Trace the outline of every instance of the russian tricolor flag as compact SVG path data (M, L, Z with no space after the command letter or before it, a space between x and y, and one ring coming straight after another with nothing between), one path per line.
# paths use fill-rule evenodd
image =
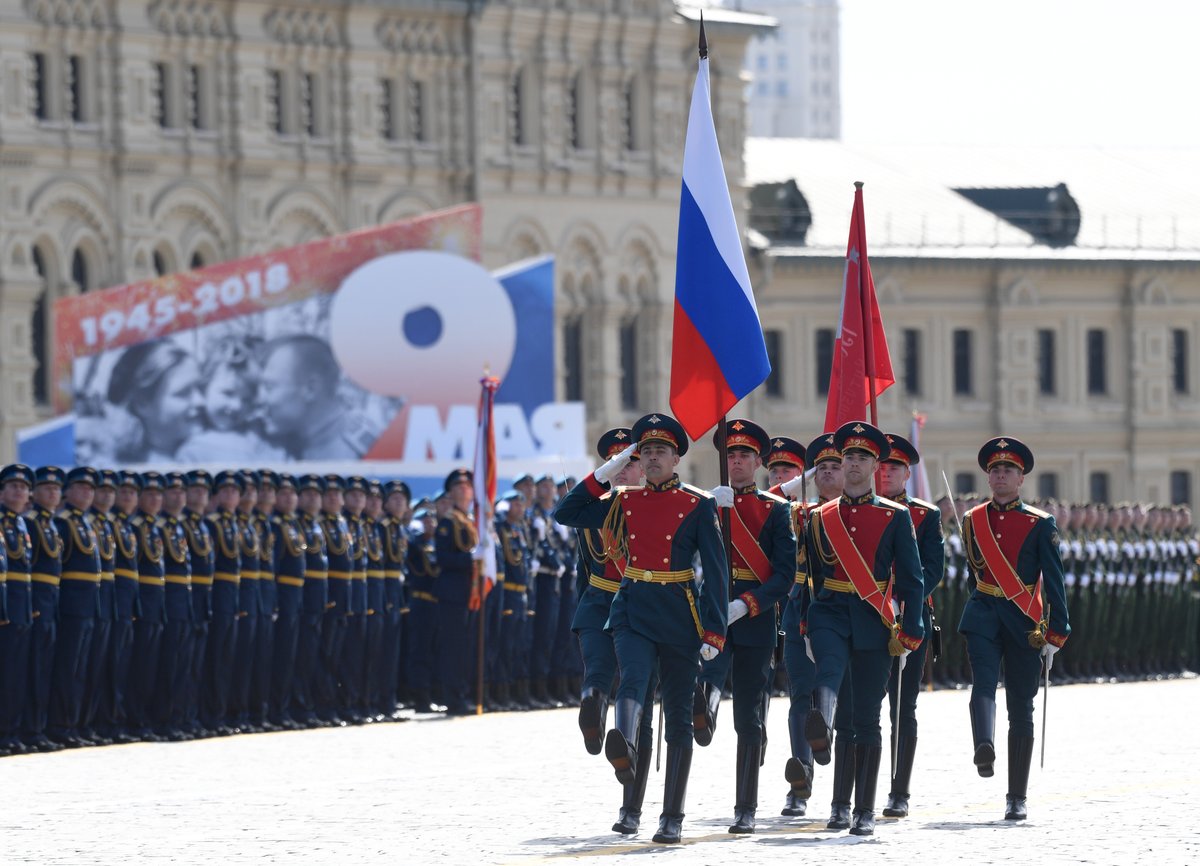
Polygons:
M693 440L698 440L744 397L765 380L771 369L722 162L711 109L708 62L704 31L701 24L699 69L692 96L685 146L678 240L670 393L671 410Z

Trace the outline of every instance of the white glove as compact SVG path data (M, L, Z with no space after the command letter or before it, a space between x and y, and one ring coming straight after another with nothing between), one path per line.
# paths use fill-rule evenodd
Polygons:
M815 664L815 659L810 638L806 633L803 637L805 649L805 653L809 660L811 662Z
M804 482L803 473L790 480L783 482L780 486L781 490L786 497L790 499L796 499L800 494L802 490Z
M1053 665L1053 657L1061 648L1051 643L1047 642L1042 648L1041 653L1046 661L1047 669L1051 669Z
M728 486L716 486L710 492L716 501L717 506L723 508L732 508L734 504L734 492L732 488Z
M531 573L536 574L540 570L541 564L539 559L535 558L531 560L530 569Z
M630 445L624 450L611 458L593 473L596 480L602 483L611 484L616 477L629 463L636 448L636 443Z
M717 647L707 643L703 643L700 650L701 657L705 661L711 661L719 655L720 651Z
M735 599L729 603L727 617L727 622L730 626L739 619L748 614L749 610L748 606L742 599Z

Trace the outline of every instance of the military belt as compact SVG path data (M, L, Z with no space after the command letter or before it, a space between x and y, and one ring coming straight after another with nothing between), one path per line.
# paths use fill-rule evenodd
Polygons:
M518 592L525 592L527 587L523 584L514 582L505 581L501 583L504 590Z
M113 572L106 572L102 571L100 576L102 581L107 582L115 582L115 576Z
M751 581L758 583L759 579L753 570L747 568L733 567L731 573L734 580Z
M369 569L366 574L368 579L382 579L386 576L384 570L373 569Z
M808 575L803 572L796 572L795 574L794 583L807 586L811 586L811 582Z
M190 586L191 582L190 576L180 575L165 575L165 583L176 585Z
M400 579L402 576L402 570L386 570L382 573L385 579Z
M607 579L593 575L589 576L589 584L594 587L612 593L617 592L620 587L620 582Z
M826 579L823 584L824 588L841 593L856 594L853 582L833 579ZM875 581L876 586L880 592L886 592L888 581Z
M277 583L288 586L302 587L305 579L303 577L285 576L279 576L277 579Z
M240 578L238 574L223 572L215 572L213 576L215 580L234 583L240 582Z
M433 603L437 603L438 599L432 593L424 591L414 591L410 594L412 598Z
M978 581L976 584L976 588L983 593L998 598L1006 598L1005 594L1001 587L994 584ZM1032 591L1034 585L1025 584L1026 587Z
M59 586L60 578L59 576L45 573L33 573L29 576L32 582L41 583L54 586Z
M305 575L305 580L325 580L328 576L327 572L318 570L306 570Z
M139 575L138 580L139 584L158 586L165 586L165 580L163 576L147 575L145 576Z
M135 570L122 568L117 568L114 572L115 576L137 580L139 575Z
M332 579L347 580L353 579L352 578L351 572L331 570L327 572L327 577Z
M558 576L558 572L554 569L546 567L539 567L538 574L543 574L556 577Z
M61 580L69 580L82 581L92 583L99 583L102 575L98 572L94 573L77 571L64 571L61 576Z
M211 586L213 582L213 578L211 576L201 575L193 575L191 579L192 586Z
M256 571L249 571L243 570L241 573L241 580L256 580L260 578L262 572Z
M624 576L634 581L667 584L688 582L694 579L694 569L689 569L674 571L660 571L644 570L639 568L629 567L624 571Z

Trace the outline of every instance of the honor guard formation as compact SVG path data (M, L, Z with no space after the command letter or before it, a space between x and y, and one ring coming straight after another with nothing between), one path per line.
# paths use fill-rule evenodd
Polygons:
M605 756L623 790L614 832L638 833L654 749L653 702L660 700L666 745L664 789L655 843L680 842L693 745L708 746L718 734L722 697L731 696L736 753L730 834L754 833L762 767L782 767L784 816L806 816L818 767L831 767L833 793L827 829L874 835L877 813L903 819L920 796L913 783L918 739L917 704L924 688L971 686L962 708L974 742L961 761L983 777L993 777L1002 754L1006 820L1024 820L1035 738L1034 699L1052 677L1058 683L1177 676L1200 664L1200 543L1187 506L1028 504L1020 489L1035 465L1032 449L1012 436L989 439L977 452L990 494L927 502L905 492L920 455L908 439L857 420L808 442L768 433L747 418L723 421L728 483L707 491L682 483L676 469L690 447L682 425L661 412L603 434L596 447L603 464L566 494L553 511L554 520L577 531L580 595L574 621L584 668L577 721L588 753ZM789 696L787 753L767 762L766 714L776 691ZM1008 738L996 739L997 685L1004 683ZM878 797L880 772L886 773L887 795Z
M705 491L681 482L677 469L690 444L680 423L658 412L604 434L596 445L601 466L581 482L524 475L495 503L491 542L478 536L473 472L452 471L437 498L414 503L405 482L253 471L143 473L14 464L0 474L0 755L135 741L159 741L573 705L587 752L605 757L622 788L614 832L638 834L657 737L665 744L664 792L655 842L680 842L693 752L730 726L737 741L730 833L754 833L762 769L779 781L783 816L806 816L818 768L831 767L830 829L871 836L877 814L903 818L921 798L914 781L921 690L971 686L962 708L974 745L962 765L1005 781L1005 818L1024 819L1036 733L1035 700L1046 684L1173 676L1200 668L1200 543L1187 506L1027 503L1021 487L1035 464L1033 450L1011 435L987 441L977 455L990 494L926 502L905 493L920 454L910 441L860 420L805 443L740 418L724 422L729 484ZM788 742L768 761L766 714L774 694L788 695ZM1008 736L996 738L997 685L1003 683ZM495 555L496 581L482 580L481 558ZM664 730L652 724L657 700Z

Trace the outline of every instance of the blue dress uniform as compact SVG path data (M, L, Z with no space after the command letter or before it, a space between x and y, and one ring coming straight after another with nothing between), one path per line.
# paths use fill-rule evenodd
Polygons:
M475 524L467 513L453 506L444 518L439 519L435 534L435 552L438 569L434 590L437 601L437 629L436 646L437 672L443 701L451 715L468 713L467 651L470 641L468 629L468 609L475 581L474 550L479 541ZM455 483L473 483L473 473L466 469L456 469L449 474L445 482L447 493Z
M923 576L909 510L869 492L856 498L846 494L812 512L810 526L814 598L809 610L808 630L816 662L814 705L806 721L806 733L817 763L828 764L838 689L849 666L854 684L853 726L854 730L855 799L852 835L871 835L875 829L874 801L882 750L880 711L890 670L889 654L917 648L923 636ZM877 458L888 456L889 447L883 433L865 422L848 422L835 433L835 444L844 456L853 449ZM830 823L840 825L848 816L836 814ZM903 623L894 615L893 602L899 603Z
M31 580L32 542L24 516L0 503L0 529L3 533L4 551L7 564L6 594L7 598L7 624L0 627L0 754L24 753L28 749L19 738L24 710L27 703L30 637L33 619ZM0 471L0 488L10 484L24 484L27 489L32 489L35 473L25 464L11 464Z
M113 738L97 730L106 725L110 716L111 679L110 648L116 609L115 604L116 532L111 515L92 505L88 513L96 537L100 557L101 573L98 595L98 613L86 659L84 703L79 725L80 737L99 745L108 745ZM97 473L97 490L107 488L116 489L120 477L112 470L102 470Z
M191 687L189 681L192 660L194 621L191 599L191 560L185 525L186 519L181 510L178 514L163 513L159 518L164 544L164 597L166 620L163 633L156 689L156 733L166 739L176 741L191 738L184 731L186 706ZM186 480L182 473L170 472L165 475L165 486L169 489L185 490Z
M88 658L100 606L101 561L98 536L87 513L69 505L54 518L58 534L62 541L62 568L59 592L57 639L55 649L48 731L51 739L69 745L84 744L78 733L86 693ZM95 488L99 479L95 470L89 467L77 467L66 474L66 486L81 484Z
M339 682L343 672L343 659L352 610L352 583L356 562L357 550L346 519L342 514L322 511L321 526L325 536L328 559L328 595L327 608L322 628L322 649L323 673L318 701L318 715L328 724L340 725L345 724L338 711L341 698ZM337 489L344 483L338 475L326 475L325 490Z
M528 600L531 556L526 544L524 526L511 518L512 507L522 507L524 498L510 494L510 510L496 520L500 582L501 616L498 639L491 642L495 647L497 664L490 680L493 686L493 701L500 708L512 707L514 701L519 706L528 709L530 658L526 651L526 636L530 621Z
M554 517L565 526L610 530L620 555L628 562L610 611L608 628L612 630L621 676L616 705L616 728L606 734L605 753L623 785L635 782L640 725L646 691L657 663L668 746L664 807L655 841L679 842L693 743L691 707L702 643L719 650L725 643L728 574L714 500L705 492L680 482L678 476L640 488L618 488L606 499L606 488L592 473L568 493L558 505ZM669 448L672 459L687 452L688 440L680 424L669 416L654 414L643 417L633 426L633 437L642 449L652 443ZM698 554L703 568L703 582L696 576L692 563Z
M319 513L300 512L298 517L303 533L306 560L302 604L302 612L295 674L296 684L293 694L300 717L298 722L309 727L320 724L317 712L323 673L322 656L324 619L329 603L329 562L326 539ZM320 492L324 490L324 481L319 475L305 475L300 478L298 486L300 491L309 490Z
M396 709L396 698L398 647L394 640L385 646L384 637L398 638L399 632L389 632L388 618L392 613L387 599L388 561L385 545L386 518L376 519L364 516L363 524L366 541L367 567L365 695L364 699L368 715L378 721L391 718ZM394 566L392 580L398 585L403 560L401 556Z
M409 638L406 674L413 706L417 712L428 713L438 710L432 699L438 616L438 600L434 589L440 573L436 561L435 532L423 533L408 543L406 556L407 572L407 629ZM418 509L413 516L418 520L432 520L431 510Z
M155 710L155 688L166 620L165 599L165 541L159 517L140 508L130 522L137 536L139 613L134 624L133 664L127 704L129 724L134 738L155 741L161 739L150 730ZM141 492L164 490L164 478L159 472L146 472L140 478Z
M351 578L349 586L349 602L345 642L340 663L339 678L341 686L339 704L352 721L361 723L365 718L365 679L367 664L366 644L367 624L367 579L368 561L366 528L360 514L353 513L349 508L344 508L342 514L345 521L350 542ZM350 476L345 481L345 490L366 492L366 479L360 476Z
M229 735L234 730L228 725L239 621L241 569L241 534L236 512L224 507L219 507L208 515L208 528L214 544L214 565L211 601L212 605L202 702L202 723L206 729ZM213 482L214 495L226 485L242 489L242 481L237 472L223 471L216 475Z
M805 721L812 704L812 692L815 685L815 666L806 643L807 617L811 594L807 549L807 523L812 504L798 499L791 504L793 529L797 544L794 582L783 605L780 628L784 635L783 656L788 676L790 755L785 766L785 775L790 787L781 815L795 817L805 816L813 778L813 757L804 732ZM783 436L773 437L769 454L765 461L767 468L781 464L794 466L803 474L807 465L815 466L817 462L833 459L840 463L841 453L833 448L830 434L828 443L820 436L808 448L793 438ZM783 495L782 489L772 487L772 491Z
M272 667L270 720L273 725L290 730L300 728L292 713L300 708L293 699L296 689L296 673L306 569L306 545L304 529L295 511L284 511L277 506L271 519L274 544L273 559L278 617L275 623ZM279 474L277 490L296 489L297 482L290 474Z
M910 783L917 739L916 703L922 686L927 654L934 635L932 595L943 579L945 560L944 541L941 530L941 513L935 504L907 495L903 490L894 500L907 507L914 525L924 580L924 602L922 610L926 640L909 655L902 672L897 658L893 659L888 688L890 712L889 718L896 719L897 684L900 684L899 730L893 725L891 737L895 745L896 762L887 804L882 814L887 817L904 817L908 815ZM909 467L919 463L920 457L914 446L900 434L886 434L891 449L888 460Z
M566 564L554 531L552 516L534 509L531 528L534 535L536 569L530 589L534 596L532 600L533 620L528 642L529 653L530 700L535 707L553 707L558 702L551 695L548 681L552 668L563 589L571 578L566 575Z
M748 608L745 616L728 626L725 645L718 657L703 663L694 699L693 718L696 743L706 745L712 740L723 687L731 672L737 738L735 820L730 833L754 833L759 771L761 765L765 723L764 708L773 675L773 658L778 639L777 605L795 584L796 542L792 522L792 510L785 499L750 485L734 489L734 505L730 512L730 534L731 578L728 589L730 602L740 600ZM746 450L761 458L769 456L771 442L760 426L743 418L726 421L727 448Z
M26 742L42 750L57 750L62 746L51 742L46 736L56 642L61 573L62 540L52 512L35 505L25 516L32 543L32 580L33 624L30 643L29 699L24 722ZM44 484L62 486L66 474L56 466L39 467L35 473L35 488Z
M254 514L246 499L239 503L237 514L239 547L241 558L241 577L238 593L238 624L233 666L233 678L230 696L230 714L233 718L232 726L239 730L254 731L250 721L250 697L257 651L257 632L261 616L260 568L261 542ZM243 491L252 486L257 487L258 480L254 472L241 471L239 475Z
M992 499L969 511L963 518L964 545L977 584L963 611L958 630L966 636L972 676L970 711L975 748L974 762L981 776L990 777L994 771L995 691L1003 660L1009 725L1008 745L1009 773L1005 819L1018 820L1026 818L1026 794L1034 741L1033 705L1041 680L1042 654L1049 654L1047 644L1061 649L1071 632L1054 516L1024 504L1018 497L1002 504ZM1034 468L1033 454L1025 444L1011 437L997 437L984 444L978 455L979 465L986 473L1003 464L1015 467L1023 475Z
M551 657L547 694L550 703L573 703L581 698L582 687L582 659L578 642L573 630L574 615L580 600L576 578L576 550L572 531L553 520L553 505L547 508L535 502L532 510L534 521L543 520L546 530L545 535L550 547L555 551L560 570L557 623ZM554 480L547 474L537 480L537 489L556 488Z
M111 638L110 663L111 679L110 708L101 733L119 743L132 742L134 738L128 729L130 717L135 621L141 617L141 604L139 578L139 535L132 523L134 516L115 508L112 519L115 540L114 563L114 619ZM141 479L137 473L125 471L119 474L119 487L141 491Z
M380 669L380 700L384 714L388 716L395 714L402 698L409 697L410 684L408 677L406 648L408 639L405 628L409 606L406 594L407 590L405 570L408 557L408 531L400 516L388 514L376 523L376 528L384 559L383 606L381 650L384 662ZM411 491L403 481L390 481L379 491L385 502L397 490L402 492L406 501L411 501Z
M250 684L249 719L252 730L263 730L274 727L269 720L270 688L273 665L275 623L277 619L277 584L274 563L275 542L272 515L263 511L260 504L252 512L252 521L259 540L259 603L252 679ZM267 487L278 490L279 476L271 470L260 470L258 474L260 490Z
M208 735L200 720L212 609L212 596L215 566L215 548L214 539L204 514L190 509L185 509L182 523L188 542L191 570L192 629L186 681L187 685L184 714L185 730L192 736ZM212 476L202 469L187 473L186 479L188 487L203 487L206 491L212 488Z

